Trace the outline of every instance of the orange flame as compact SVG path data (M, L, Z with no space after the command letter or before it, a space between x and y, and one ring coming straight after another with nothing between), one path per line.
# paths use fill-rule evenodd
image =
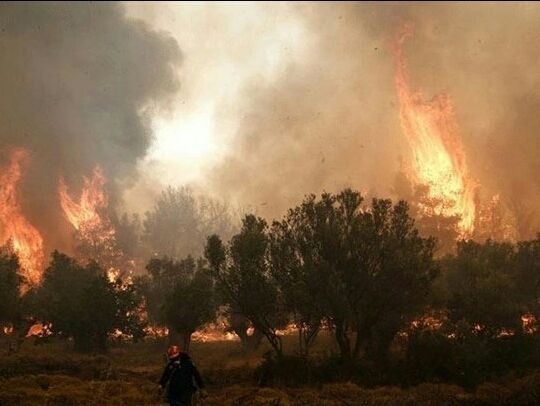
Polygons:
M98 165L94 170L91 178L83 177L83 188L78 202L69 195L66 184L63 178L60 179L58 188L61 206L67 219L77 231L78 246L80 259L95 260L106 269L107 275L111 282L115 281L123 274L119 268L120 262L124 271L131 269L134 265L134 261L128 259L118 247L116 241L115 230L111 223L107 213L108 198L104 188L106 179L101 169Z
M450 97L445 94L436 95L431 101L425 101L419 92L412 93L409 87L405 60L403 55L402 46L405 40L413 34L412 26L406 26L397 39L394 45L394 54L396 62L396 73L395 78L400 105L400 116L402 129L411 147L413 156L412 171L412 177L415 183L429 186L429 196L438 202L438 209L441 214L449 216L460 215L460 221L459 226L462 236L471 234L474 229L476 207L474 199L475 185L469 176L464 149L459 134Z
M66 184L63 178L60 179L59 186L60 203L68 221L72 224L74 228L80 231L84 231L84 229L93 229L97 227L101 224L101 218L99 210L107 207L108 200L104 190L104 185L106 181L101 169L98 165L94 170L92 178L83 177L84 183L79 202L74 201L68 193Z
M10 243L13 249L18 256L23 276L26 278L26 282L30 284L36 284L40 282L44 259L43 248L43 240L37 229L33 227L23 215L18 197L17 188L17 184L21 177L21 165L28 159L28 155L26 151L22 149L16 149L11 152L9 165L0 172L0 240L3 244Z
M108 219L105 212L108 204L108 199L104 187L106 179L100 167L98 165L94 170L91 178L83 177L83 187L79 200L75 201L69 194L64 179L60 177L59 186L59 191L60 203L66 218L78 232L78 238L87 245L92 248L91 254L95 260L101 260L100 256L107 255L115 248L112 247L115 237L115 231Z
M52 330L51 332L52 324L34 323L29 329L26 334L26 338L34 336L37 337L42 337L52 335Z

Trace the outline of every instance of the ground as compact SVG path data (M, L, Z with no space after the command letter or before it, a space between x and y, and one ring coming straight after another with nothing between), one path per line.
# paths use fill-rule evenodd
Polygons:
M0 356L0 405L161 405L157 382L165 362L164 351L167 346L165 341L147 341L136 344L126 343L114 343L106 355L84 355L75 353L71 350L69 342L53 342L37 345L30 340L24 343L19 353ZM483 384L470 393L455 385L428 383L407 389L394 387L364 388L349 382L335 383L306 387L259 387L255 370L268 348L264 346L257 353L247 356L241 352L239 342L215 342L211 343L194 343L190 352L207 383L209 395L201 404L208 405L329 405L442 405L465 404L471 405L530 404L540 403L540 374L533 374L524 378L516 378L507 384L497 383ZM334 351L329 342L323 337L315 351ZM292 348L294 341L292 337L286 340L286 347Z

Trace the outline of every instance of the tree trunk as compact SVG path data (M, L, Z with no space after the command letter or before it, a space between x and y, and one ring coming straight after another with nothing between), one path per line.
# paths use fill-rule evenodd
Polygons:
M395 332L379 332L375 331L366 339L365 346L365 355L367 359L376 363L377 365L384 366L388 364L390 346L395 336Z
M250 326L250 323L245 316L237 312L233 312L235 313L231 313L229 323L230 321L231 328L240 339L244 352L249 353L255 351L259 346L264 336L259 330L255 328L252 335L248 335L247 331Z
M340 353L343 361L347 362L351 361L351 347L349 338L347 333L347 329L345 323L341 320L335 322L335 337L337 342L340 349Z
M304 326L300 325L298 332L299 346L299 352L301 356L307 357L309 354L309 350L311 346L314 342L321 327L317 326Z
M191 341L192 332L187 332L185 333L179 333L180 340L181 346L181 350L186 353L189 352Z
M181 339L180 335L174 328L170 327L168 327L168 344L171 345L180 345Z
M266 332L268 333L264 334L270 344L276 353L277 358L280 359L283 357L283 353L282 342L281 337L277 336L275 333L271 332Z

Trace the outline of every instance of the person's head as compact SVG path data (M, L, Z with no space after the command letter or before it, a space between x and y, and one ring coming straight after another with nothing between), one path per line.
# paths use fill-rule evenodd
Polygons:
M181 351L180 347L176 345L173 345L168 348L167 353L169 359L174 359L180 356L181 352Z

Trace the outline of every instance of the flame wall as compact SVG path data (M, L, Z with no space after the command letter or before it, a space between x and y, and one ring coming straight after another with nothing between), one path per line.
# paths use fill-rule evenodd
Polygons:
M170 96L177 90L178 84L175 69L181 59L178 45L165 34L153 31L143 24L125 17L123 7L116 3L0 3L0 52L4 57L0 66L0 164L9 166L10 152L14 147L27 150L28 160L17 186L20 210L30 224L43 235L45 256L54 248L70 250L73 228L65 219L58 197L58 180L63 175L66 185L78 195L85 176L89 176L98 164L109 180L107 186L113 209L118 200L119 192L136 177L136 161L144 156L151 141L148 117L153 108L165 107ZM1 233L10 233L5 219Z
M237 120L232 138L227 144L229 155L222 163L207 173L213 179L212 188L221 194L253 206L262 214L270 216L280 215L306 193L338 189L348 185L387 196L392 193L396 173L402 164L411 164L408 142L402 133L391 42L404 23L412 23L416 28L415 36L405 43L403 51L407 58L412 88L422 90L425 101L442 92L451 96L471 179L479 183L485 201L499 193L503 203L516 213L520 238L528 238L540 229L540 160L540 117L537 113L540 104L538 58L540 51L540 5L532 3L503 4L497 3L386 3L300 4L284 10L270 9L271 18L294 18L304 34L301 40L305 47L292 55L277 77L265 80L255 73L232 104L225 100L220 109L224 126L228 120ZM227 22L223 22L214 29L227 30Z

